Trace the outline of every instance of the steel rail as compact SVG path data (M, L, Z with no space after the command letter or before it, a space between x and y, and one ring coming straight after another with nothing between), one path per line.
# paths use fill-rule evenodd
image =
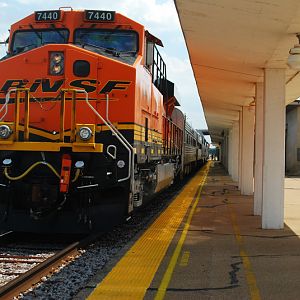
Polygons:
M75 255L79 253L79 249L85 247L89 244L98 239L101 234L94 234L72 244L60 251L55 254L31 269L6 284L0 288L0 299L5 300L12 299L28 289L34 285L41 281L41 278L48 275L63 263L63 261L68 259L70 257Z

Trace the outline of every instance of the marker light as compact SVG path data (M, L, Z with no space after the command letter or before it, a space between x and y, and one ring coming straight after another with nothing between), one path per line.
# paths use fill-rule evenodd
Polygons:
M78 134L80 138L84 141L85 141L89 140L92 136L92 130L88 127L81 127L79 130Z
M62 52L50 52L50 74L53 75L62 75L64 72L64 53Z
M3 139L8 139L12 133L12 131L8 125L1 125L0 128L0 138Z

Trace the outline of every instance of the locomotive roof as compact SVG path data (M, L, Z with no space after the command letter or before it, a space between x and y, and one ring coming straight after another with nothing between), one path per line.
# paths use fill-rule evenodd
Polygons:
M92 11L97 12L94 10L73 10L72 8L68 8L71 10L66 10L66 8L59 8L61 9L55 10L36 11L13 24L12 23L12 27L18 29L17 26L24 26L28 24L40 24L38 25L46 24L44 25L51 24L57 24L57 25L66 23L70 22L69 23L70 28L73 24L69 21L74 20L82 25L87 22L91 24L96 24L100 26L108 26L114 27L117 25L127 26L129 28L135 29L144 27L143 25L131 19L120 13L114 12L110 12L114 14L114 20L103 20L99 19L99 20L94 19L88 20L85 16L86 12ZM59 12L59 19L54 19L46 16L44 19L42 18L39 20L36 19L36 13L50 13L52 12ZM98 11L101 12L106 12L104 11Z

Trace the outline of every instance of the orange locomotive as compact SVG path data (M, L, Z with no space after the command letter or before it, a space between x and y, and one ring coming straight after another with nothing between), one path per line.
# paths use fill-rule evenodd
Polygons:
M130 214L156 193L172 184L175 177L185 173L206 159L207 143L197 134L189 138L190 134L184 134L186 124L182 116L179 122L174 114L174 106L178 104L174 91L174 84L166 79L166 67L155 45L163 46L161 41L146 31L143 26L116 12L95 10L75 11L66 8L52 11L38 11L11 26L8 53L0 61L0 157L2 164L0 179L0 208L1 226L15 230L38 231L83 232L90 230L103 230L114 221ZM191 161L184 163L184 153L188 138L194 150Z

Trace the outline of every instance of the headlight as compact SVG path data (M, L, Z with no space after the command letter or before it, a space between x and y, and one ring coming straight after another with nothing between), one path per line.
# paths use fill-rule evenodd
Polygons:
M12 159L8 158L6 159L4 159L2 163L4 167L8 167L11 166L12 162Z
M54 65L52 69L53 73L57 74L61 73L62 69L60 65L55 65L55 67Z
M79 130L78 134L80 138L84 141L85 141L89 140L92 136L92 130L88 127L81 127Z
M53 61L58 64L62 62L63 58L63 53L54 53L53 57Z
M50 74L53 75L62 75L64 72L64 53L62 52L50 52Z
M12 131L8 125L1 125L0 128L0 138L3 139L8 139L12 133Z
M83 161L77 161L75 164L75 168L79 169L83 169L85 164L84 163Z

